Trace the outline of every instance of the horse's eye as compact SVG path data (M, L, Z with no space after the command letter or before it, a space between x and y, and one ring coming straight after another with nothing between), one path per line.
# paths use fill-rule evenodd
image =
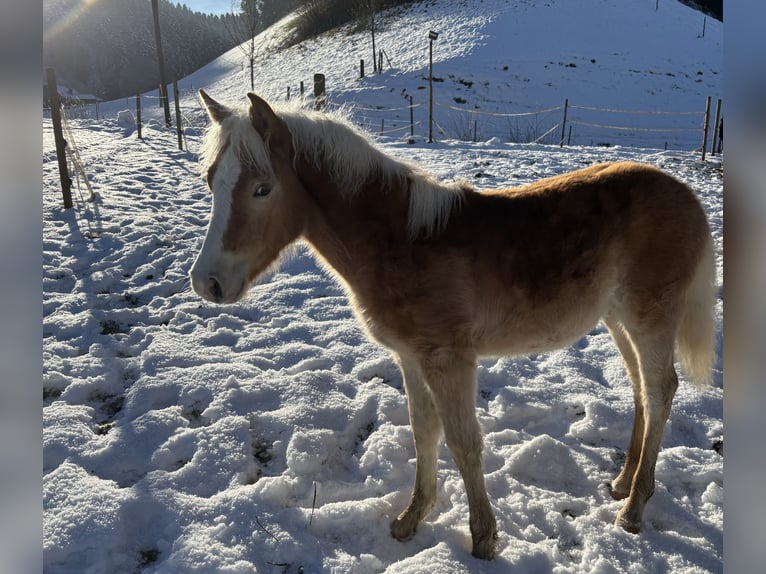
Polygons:
M254 192L254 197L266 197L271 191L271 187L267 184L259 184L256 188Z

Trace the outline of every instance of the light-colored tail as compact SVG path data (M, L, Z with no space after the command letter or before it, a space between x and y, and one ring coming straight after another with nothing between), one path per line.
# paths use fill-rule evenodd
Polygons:
M684 371L695 384L701 386L710 384L712 380L712 370L716 357L716 345L714 308L717 293L715 259L712 237L708 236L708 240L694 277L687 294L683 317L677 339L678 358Z

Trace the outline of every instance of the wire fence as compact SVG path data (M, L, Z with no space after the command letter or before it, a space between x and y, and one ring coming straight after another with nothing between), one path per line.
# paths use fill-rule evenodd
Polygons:
M383 138L400 138L412 144L419 137L423 142L430 122L440 138L476 142L482 141L523 143L527 144L623 146L657 148L658 138L664 139L665 150L672 141L675 148L700 150L704 161L710 134L710 154L723 153L723 118L721 114L721 100L716 101L715 120L711 125L711 97L707 98L704 111L635 110L571 104L566 99L563 105L515 112L498 112L467 108L435 101L436 113L423 103L415 103L413 97L408 95L403 106L395 107L346 102L336 103L323 97L320 105L332 109L338 109L364 130ZM145 137L144 127L164 131L176 129L179 150L190 151L187 135L200 136L208 124L207 114L192 89L186 90L182 98L175 84L174 89L175 116L165 113L163 98L152 94L136 95L134 113L129 108L118 113L118 121L127 128L136 130L138 139ZM70 185L74 174L79 211L86 210L88 204L93 205L96 198L76 144L74 132L79 126L70 122L74 119L99 119L99 107L91 103L75 102L60 102L61 126L65 143L61 152L60 169L65 171L62 182L68 177ZM301 95L301 105L316 108L320 99ZM64 196L65 207L71 206L71 193L65 184ZM90 235L97 234L86 217Z
M672 144L676 147L688 147L701 150L706 138L709 110L709 102L704 110L694 111L677 111L621 109L581 105L570 105L569 131L566 135L566 142L569 146L575 141L589 145L630 145L642 147L658 147L658 142L662 141L666 149Z
M494 140L502 142L557 145L618 146L693 150L702 151L708 146L711 154L722 153L723 120L720 114L721 99L717 102L715 122L711 122L710 97L705 108L697 111L642 110L572 104L567 100L559 106L508 112L489 111L436 101L433 116L428 117L425 103L415 103L399 107L373 106L361 104L345 104L341 105L358 125L367 131L381 136L413 138L424 138L430 120L439 138L475 142Z
M337 103L328 98L326 104L328 108L342 109L356 125L368 132L385 138L424 139L431 121L437 138L474 142L495 140L501 142L556 145L616 146L695 150L702 151L709 145L711 154L722 153L723 119L720 115L720 99L717 106L715 122L711 124L709 102L705 110L643 110L576 104L566 100L562 105L537 109L517 103L497 104L527 111L491 111L468 107L468 102L457 97L454 104L435 100L433 114L429 117L426 102L415 102L413 96L406 95L402 106L376 105L362 101ZM186 89L177 105L176 114L180 121L163 122L161 113L163 102L159 95L145 94L136 97L135 113L132 120L138 125L139 137L143 137L142 126L157 129L175 127L179 135L179 148L188 150L187 134L199 134L207 124L207 116L192 90ZM71 105L70 117L98 117L98 105ZM302 89L292 91L293 99L299 98L308 108L315 104L313 96L304 94ZM289 100L292 92L289 88L283 98Z

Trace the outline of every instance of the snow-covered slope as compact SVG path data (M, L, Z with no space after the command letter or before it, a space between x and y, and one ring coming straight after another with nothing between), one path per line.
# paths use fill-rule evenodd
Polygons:
M612 525L619 503L612 501L604 485L619 469L632 425L632 394L618 354L602 326L572 347L543 355L482 361L479 374L478 414L485 432L487 484L501 531L499 560L490 564L471 559L465 490L445 446L440 451L438 504L410 542L398 543L389 536L388 523L406 503L414 473L414 453L401 377L386 351L364 339L341 288L322 272L303 246L278 272L261 281L243 303L219 307L204 302L191 292L187 275L204 233L211 198L198 174L199 129L187 131L188 151L177 151L174 132L148 125L140 142L132 126L115 120L125 101L103 106L105 120L72 120L73 134L98 197L94 203L82 201L75 186L76 209L62 209L50 121L43 120L44 408L44 569L45 573L305 572L721 572L723 540L722 372L718 362L712 387L701 392L682 382L668 423L657 468L657 489L647 508L643 533L633 536ZM259 92L278 97L318 70L327 74L331 101L365 107L402 105L402 89L421 97L429 27L440 30L435 56L445 95L481 93L476 101L485 109L509 105L497 79L526 64L531 86L557 85L549 103L540 87L519 103L547 105L570 89L600 105L618 106L604 86L626 83L631 107L665 109L675 102L679 109L719 83L716 75L696 93L678 89L684 100L663 97L667 75L646 73L656 93L634 93L629 75L577 81L568 67L546 68L545 63L577 57L619 61L635 69L662 70L657 61L596 43L585 54L586 36L568 45L549 31L582 21L559 0L541 6L488 0L472 3L443 0L414 6L401 18L387 17L380 40L396 69L358 82L354 69L367 38L339 32L263 59L259 66ZM519 184L600 161L630 159L658 165L692 185L706 207L720 255L722 240L721 161L685 151L509 144L499 138L474 144L441 137L434 145L422 144L424 117L416 143L407 145L397 134L380 142L389 153L414 159L441 178L466 177L485 187ZM182 82L186 116L201 124L203 115L190 89L204 87L221 100L243 100L247 88L236 50ZM541 37L538 53L525 55L501 23L524 19L527 39ZM647 46L661 45L687 63L686 42L647 36ZM620 0L580 2L612 16L628 9ZM690 31L698 13L664 2ZM419 55L397 50L395 40L420 46ZM647 19L654 16L654 1L647 3ZM475 81L471 88L448 77ZM719 334L722 300L717 303ZM491 85L477 89L486 75Z
M314 73L325 73L330 103L360 107L356 117L373 131L401 128L394 136L408 134L409 112L401 109L413 98L417 137L428 136L428 30L440 33L433 47L435 137L440 138L515 141L532 141L562 121L564 100L569 100L568 125L572 127L571 143L583 145L605 144L690 149L700 148L706 97L722 98L722 23L708 18L702 38L704 16L674 0L658 4L653 0L514 1L502 0L441 0L415 4L407 9L384 12L379 18L376 47L385 51L384 73L371 76L371 39L367 32L351 33L352 28L344 28L280 52L274 52L289 17L258 38L260 55L255 70L256 93L284 100L289 87L294 98L303 82L307 95L312 92ZM187 93L187 105L198 108L193 91L201 86L223 99L239 100L250 87L242 51L237 48L179 83ZM659 114L605 112L579 109L584 107L663 113ZM556 128L544 141L557 144L562 133ZM366 59L367 77L359 79L359 59ZM506 115L552 109L556 111L520 117ZM633 129L599 129L583 124L624 127Z

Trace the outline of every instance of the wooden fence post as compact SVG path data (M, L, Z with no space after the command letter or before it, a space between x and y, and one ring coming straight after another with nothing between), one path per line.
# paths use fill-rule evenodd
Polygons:
M179 92L178 87L177 80L173 80L174 99L175 105L176 125L178 140L178 144L179 150L183 150L183 135L181 117L179 102Z
M564 144L564 140L566 132L566 126L568 107L568 98L565 99L563 118L562 123L562 129L560 141L560 147L563 147Z
M706 151L708 135L710 119L711 95L706 98L706 106L704 118L703 133L703 138L701 160L704 161L706 157Z
M51 114L54 132L54 137L58 162L64 205L67 209L73 207L71 192L71 185L72 181L69 175L66 154L66 147L67 143L63 136L63 131L61 121L61 104L57 89L54 68L47 68L47 81L48 91L51 109Z
M171 127L171 122L168 93L165 77L165 66L160 32L159 15L158 0L151 0L152 7L155 41L159 66L160 82L162 86L160 90L160 101L165 113L165 119L166 127Z
M324 74L318 73L314 73L314 92L315 102L314 106L315 110L324 110L326 103L326 93L325 78Z
M719 128L720 119L720 115L722 100L719 98L717 101L713 133L711 145L711 155L716 155L716 146Z
M138 139L142 139L142 133L141 102L141 98L139 94L136 94L136 113L137 129Z
M722 153L723 131L723 117L721 116L718 132L718 154Z

